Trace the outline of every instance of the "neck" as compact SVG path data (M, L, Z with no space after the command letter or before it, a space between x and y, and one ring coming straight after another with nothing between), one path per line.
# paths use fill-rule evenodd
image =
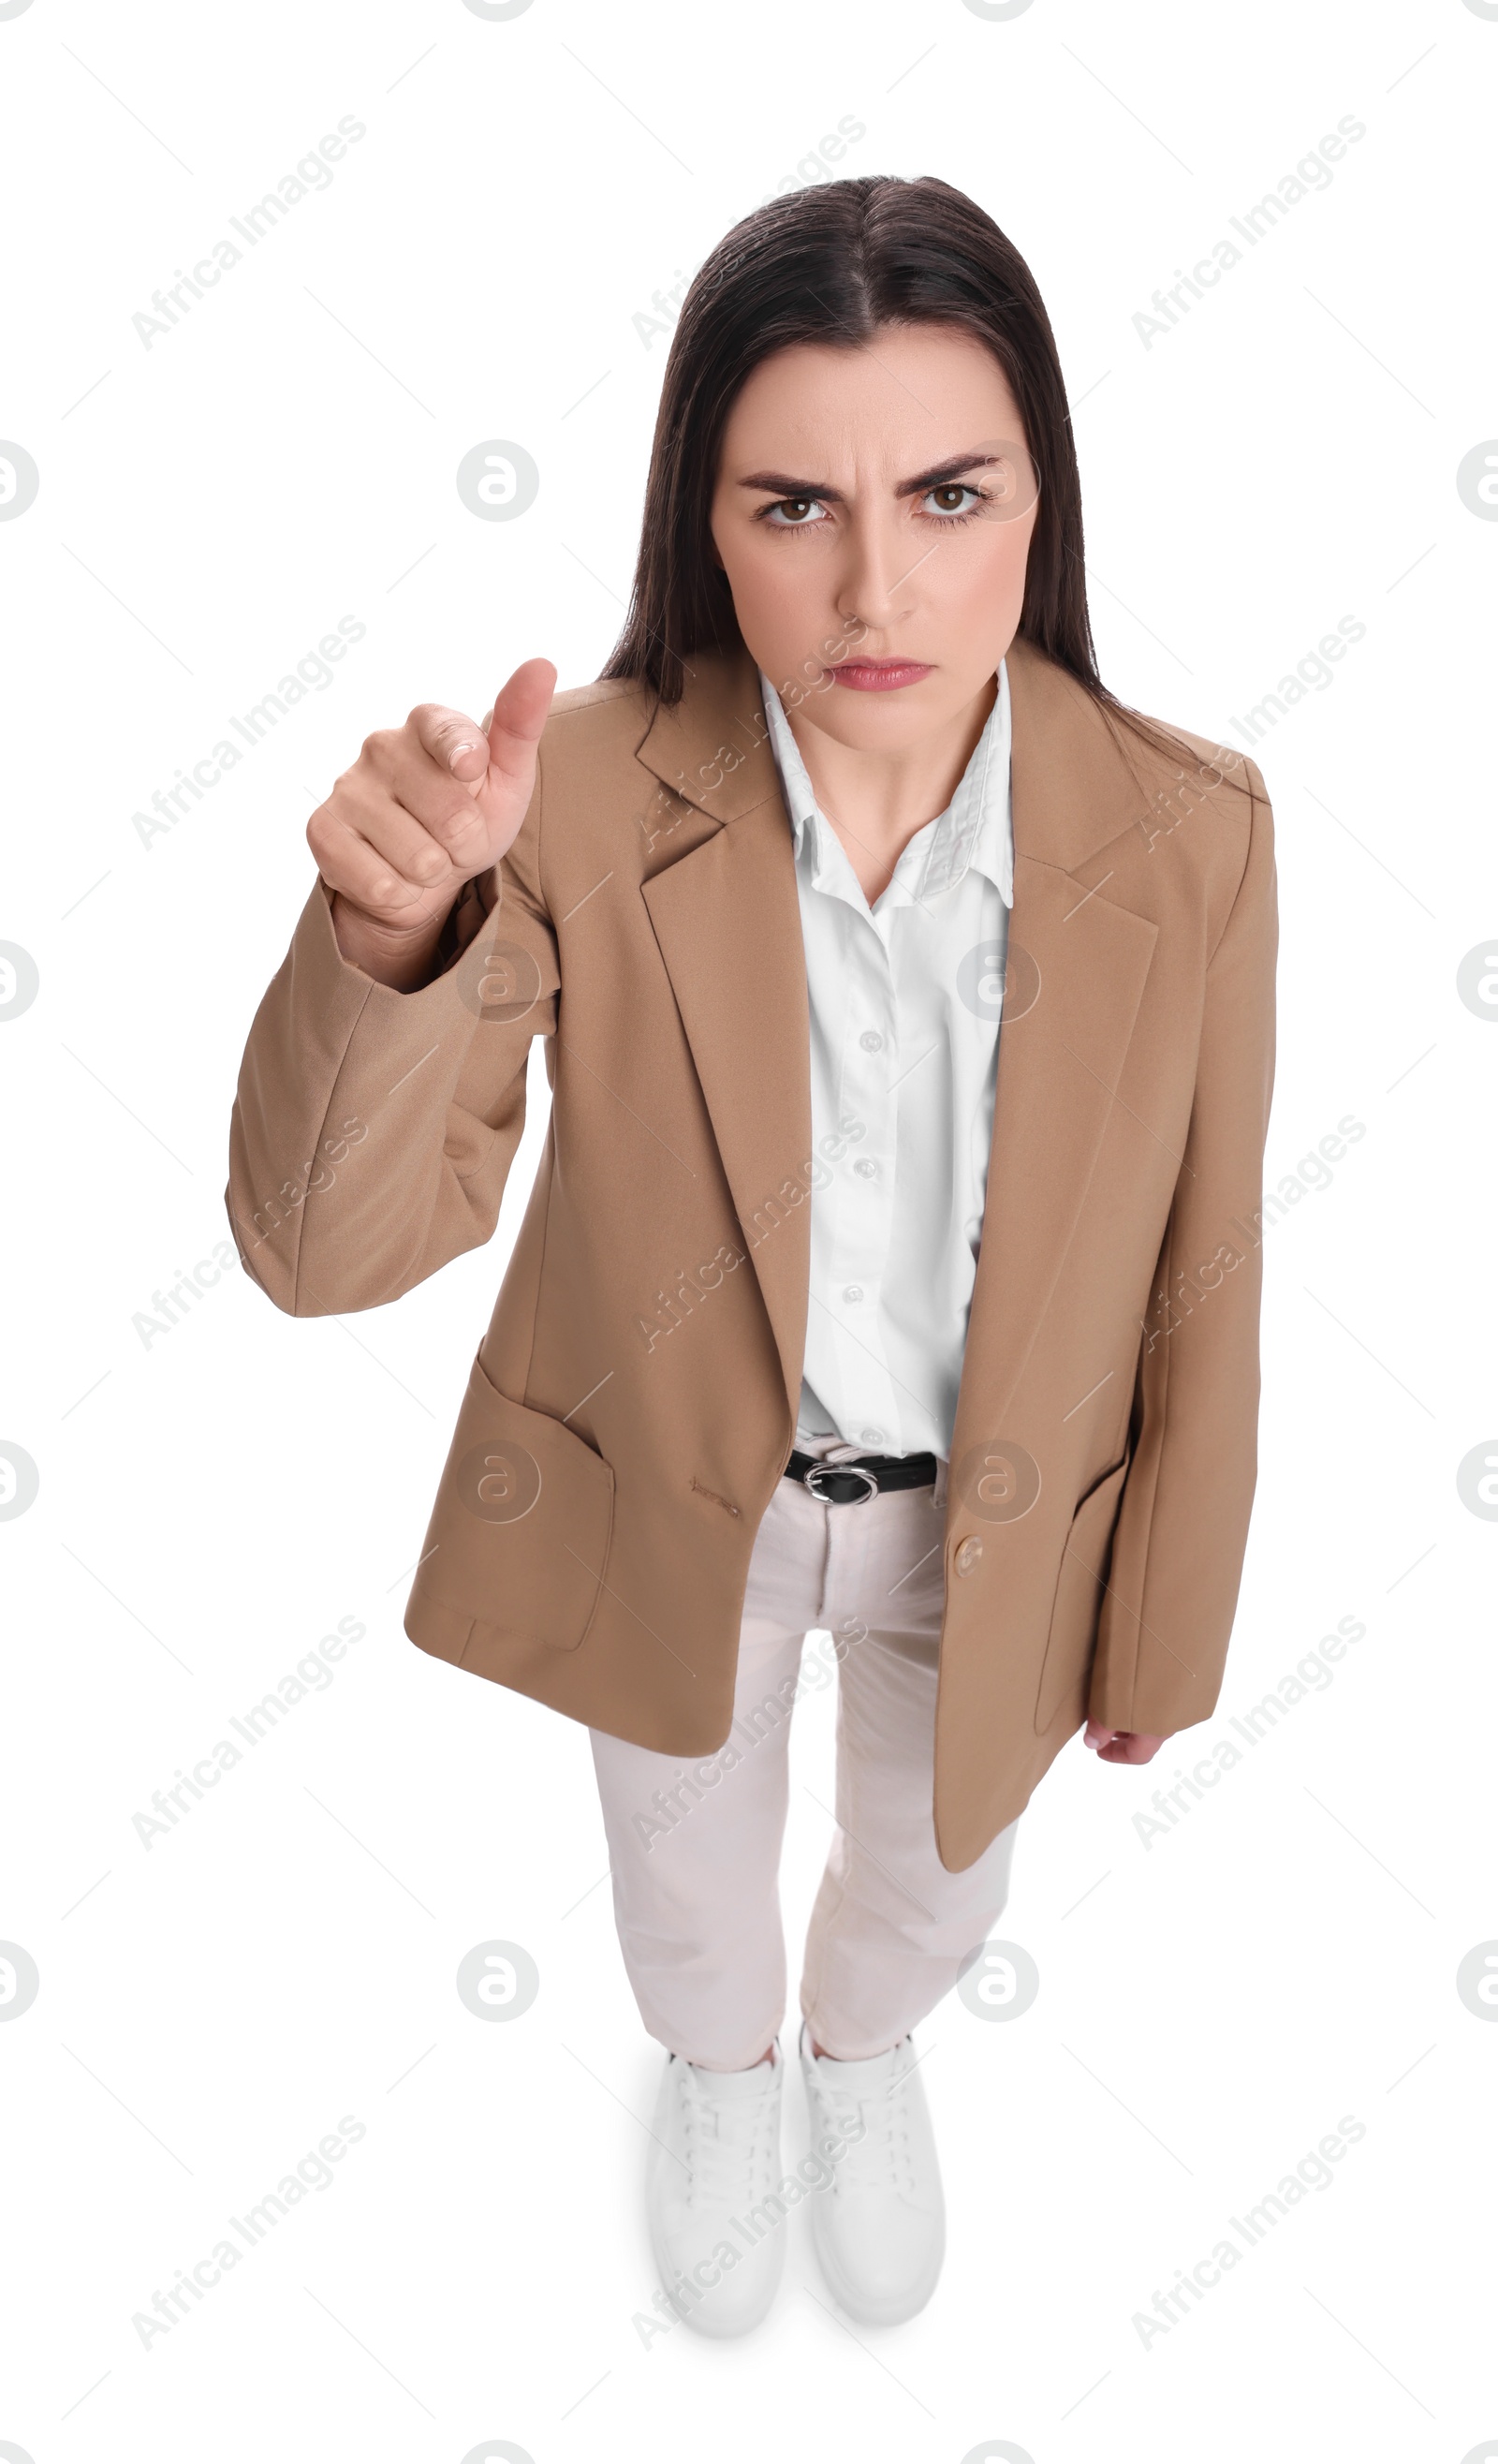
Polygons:
M904 848L920 829L948 807L998 697L997 675L988 677L974 699L927 736L896 750L849 747L819 728L807 703L786 715L818 806L841 843L871 904L886 886Z

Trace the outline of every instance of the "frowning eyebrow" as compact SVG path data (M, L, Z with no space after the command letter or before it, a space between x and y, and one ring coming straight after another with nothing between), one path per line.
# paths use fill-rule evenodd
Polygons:
M831 484L799 478L777 472L758 472L738 481L741 487L766 492L776 497L805 497L832 503L846 502L844 494ZM896 484L895 495L900 497L922 494L970 470L1001 466L1004 456L978 451L952 457L941 464Z

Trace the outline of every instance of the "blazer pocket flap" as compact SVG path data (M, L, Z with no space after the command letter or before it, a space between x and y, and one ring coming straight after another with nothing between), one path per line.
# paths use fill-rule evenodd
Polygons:
M509 1638L536 1640L553 1649L575 1650L583 1640L597 1605L611 1537L615 1483L612 1468L585 1441L551 1415L519 1404L499 1392L475 1355L443 1476L417 1590Z
M1043 1733L1053 1722L1068 1690L1084 1677L1090 1665L1120 1499L1132 1458L1128 1455L1098 1478L1077 1505L1064 1542L1045 1657L1037 1696L1034 1719L1036 1731Z

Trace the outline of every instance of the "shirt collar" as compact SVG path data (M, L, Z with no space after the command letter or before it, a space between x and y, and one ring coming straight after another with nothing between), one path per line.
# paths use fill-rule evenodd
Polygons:
M944 812L918 831L901 854L883 898L893 904L912 904L941 895L973 868L994 883L1008 908L1013 905L1013 847L1010 789L1011 716L1007 665L1000 662L995 703L951 801ZM792 824L797 863L811 863L813 886L830 889L843 885L844 874L858 887L845 852L817 805L806 768L775 690L762 670L758 673L772 747Z

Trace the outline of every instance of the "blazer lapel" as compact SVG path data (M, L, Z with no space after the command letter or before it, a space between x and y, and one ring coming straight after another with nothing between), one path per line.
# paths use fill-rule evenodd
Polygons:
M686 1032L732 1200L771 1322L792 1416L799 1404L808 1306L811 1128L810 1031L804 952L791 827L761 707L756 670L749 657L693 653L693 674L680 704L658 712L636 755L678 798L722 825L641 884L641 892Z
M1001 1432L1076 1225L1118 1084L1157 936L1155 924L1107 900L1107 864L1087 862L1144 808L1144 799L1091 697L1028 644L1016 641L1009 655L1012 726L1012 812L1015 845L1014 904L1009 921L1008 1016L1001 1024L987 1198L953 1441L953 1461Z

